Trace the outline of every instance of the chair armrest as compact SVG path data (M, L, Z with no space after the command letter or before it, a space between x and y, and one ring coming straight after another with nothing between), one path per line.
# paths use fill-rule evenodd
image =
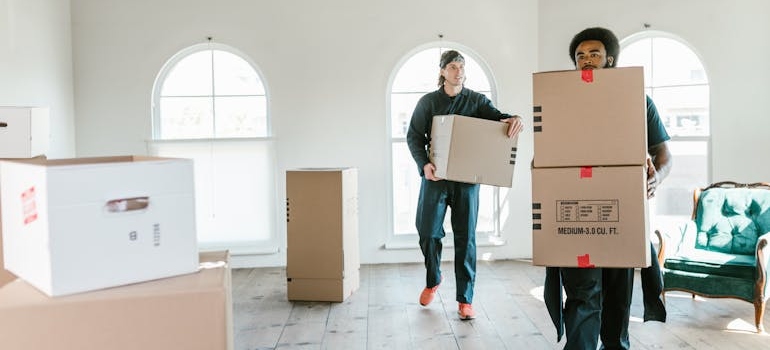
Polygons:
M760 236L757 241L756 248L756 257L757 271L762 282L765 283L768 281L764 281L767 275L770 262L770 231Z
M658 262L661 267L664 265L665 258L666 242L663 235L659 230L655 230L654 232L657 237L659 242L659 246L657 256Z

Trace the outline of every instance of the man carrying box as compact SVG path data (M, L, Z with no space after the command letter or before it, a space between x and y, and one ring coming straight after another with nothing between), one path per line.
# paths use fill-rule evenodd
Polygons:
M443 223L448 206L452 209L451 223L454 235L456 292L456 299L459 303L458 312L462 320L475 318L472 303L476 264L476 254L475 233L478 213L479 191L480 185L440 179L434 173L436 169L429 159L427 147L430 141L433 116L453 114L505 122L510 124L507 130L508 137L514 137L523 129L522 117L501 113L486 96L466 88L463 85L465 79L464 58L459 52L451 50L443 53L440 60L439 90L424 95L418 102L412 116L407 136L407 142L411 153L418 167L422 180L417 209L416 222L421 249L424 256L426 269L426 287L420 295L420 304L426 306L431 302L442 279L440 268L442 244L441 240L445 235Z
M602 349L626 349L630 348L628 330L634 273L632 268L568 268L547 267L544 299L560 339L564 328L567 340L564 349L596 349L599 336L602 342ZM615 67L618 59L619 45L617 37L609 30L602 28L588 28L575 35L571 42L569 50L570 56L577 69L588 70ZM653 197L656 189L671 170L671 156L667 143L670 138L661 121L653 101L647 96L647 149L650 156L647 160L647 198ZM666 313L660 297L662 292L662 278L653 246L651 267L641 269L644 296L645 320L665 321ZM568 296L563 309L561 303L561 284Z

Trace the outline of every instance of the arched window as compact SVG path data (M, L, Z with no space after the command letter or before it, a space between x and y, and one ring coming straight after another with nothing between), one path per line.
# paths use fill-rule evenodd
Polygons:
M709 88L708 79L704 66L696 53L681 39L666 33L655 31L647 31L628 37L620 43L622 48L618 64L622 66L644 66L646 93L654 100L662 120L671 138L669 143L673 158L673 167L670 174L656 194L655 211L656 218L659 222L670 219L676 220L683 217L690 217L692 210L692 192L694 188L706 186L710 183L710 135Z
M417 202L420 186L420 179L417 167L409 151L406 141L406 134L412 114L418 100L427 93L438 89L439 61L441 55L445 50L453 49L461 52L465 59L466 78L465 87L486 95L494 102L493 86L487 69L483 66L483 62L470 50L459 45L450 45L446 43L434 43L417 49L403 58L392 75L390 81L389 106L392 182L392 211L393 233L396 241L408 235L416 235L415 220ZM497 187L482 185L480 193L480 204L477 228L478 240L482 245L485 236L493 239L499 236L498 202L499 191ZM445 232L451 232L451 227L448 223L450 217L448 213L445 222ZM416 245L417 239L405 240Z
M149 144L150 153L161 156L191 158L195 165L197 235L202 248L226 248L236 252L271 251L275 249L275 224L274 155L268 115L267 96L263 78L249 58L234 48L221 44L207 43L192 46L180 51L166 63L157 76L152 97L153 139Z

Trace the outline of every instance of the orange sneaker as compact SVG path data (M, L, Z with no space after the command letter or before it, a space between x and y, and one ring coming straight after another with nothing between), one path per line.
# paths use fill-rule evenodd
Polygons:
M422 290L419 300L421 306L426 306L432 302L435 296L435 292L436 292L440 285L441 281L436 286L428 288L428 287L424 288L423 292ZM443 276L442 279L443 281Z
M471 304L467 303L459 303L459 307L458 312L459 315L461 320L470 320L475 318L475 313Z

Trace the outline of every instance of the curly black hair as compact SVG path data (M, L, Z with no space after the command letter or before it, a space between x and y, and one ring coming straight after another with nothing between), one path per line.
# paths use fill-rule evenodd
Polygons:
M569 55L574 65L577 64L575 55L575 51L580 44L585 41L592 40L602 41L608 57L613 57L612 61L608 60L607 67L614 67L617 63L620 49L618 40L614 33L606 28L598 27L592 27L583 30L574 36L569 47Z

